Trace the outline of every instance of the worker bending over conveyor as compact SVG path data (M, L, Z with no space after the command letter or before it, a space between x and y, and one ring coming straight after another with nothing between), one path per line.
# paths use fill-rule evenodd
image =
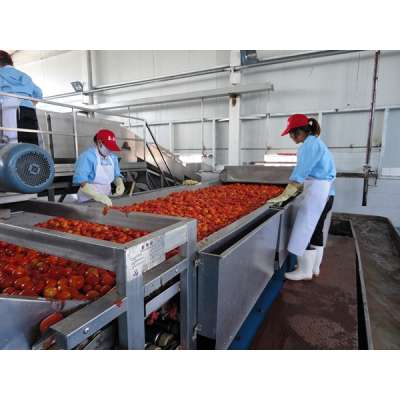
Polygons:
M89 200L94 200L108 206L112 206L112 202L109 196L111 195L111 183L116 184L116 190L114 196L120 196L124 194L125 188L121 174L117 157L113 152L121 151L117 144L115 135L112 131L103 129L97 132L94 138L94 145L89 148L80 155L75 165L75 171L73 179L73 183L80 186L78 193L78 202L82 203Z
M287 128L282 132L281 137L288 134L296 144L303 143L298 151L297 164L289 178L290 182L281 195L268 201L269 205L280 205L292 197L302 192L299 206L288 244L288 251L297 256L297 267L294 271L285 274L286 278L292 280L307 280L312 279L313 275L318 276L324 249L324 243L323 230L326 217L332 208L334 196L333 182L336 177L336 169L332 154L320 138L320 127L317 121L302 114L294 114L288 118Z

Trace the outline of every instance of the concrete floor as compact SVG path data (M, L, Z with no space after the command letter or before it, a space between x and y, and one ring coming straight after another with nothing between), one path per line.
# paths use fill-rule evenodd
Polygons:
M356 274L356 260L354 238L330 235L321 269L321 275L311 281L302 281L298 282L286 281L280 295L269 310L264 323L253 340L251 349L358 349L357 295Z

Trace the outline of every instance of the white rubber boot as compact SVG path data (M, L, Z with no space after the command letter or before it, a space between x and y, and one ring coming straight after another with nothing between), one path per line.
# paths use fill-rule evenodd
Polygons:
M297 265L297 269L293 272L285 273L285 278L291 280L311 280L313 276L313 269L315 262L316 252L313 248L312 250L306 250L302 256L297 257L298 261Z
M315 262L313 268L313 275L318 276L319 276L320 272L320 267L323 257L324 251L324 247L322 246L318 246L312 245L312 248L314 248L316 253Z

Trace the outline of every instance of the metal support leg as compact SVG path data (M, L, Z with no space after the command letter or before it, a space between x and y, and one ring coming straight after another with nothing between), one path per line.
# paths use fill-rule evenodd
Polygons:
M48 201L54 202L55 200L55 192L54 188L50 188L49 190L48 188Z
M129 259L129 250L119 253L120 261L120 273L116 275L121 277L117 281L117 288L122 297L126 295L127 307L126 312L118 319L119 331L119 343L122 348L129 349L144 349L145 343L145 333L144 296L143 277L142 270Z
M195 221L193 221L188 224L188 241L186 245L182 247L183 254L185 257L189 257L187 269L180 275L181 289L180 299L181 315L180 325L181 333L181 346L185 349L196 349L196 339L194 336L194 331L197 320L197 273L195 265L194 255L196 250L197 234L197 226Z

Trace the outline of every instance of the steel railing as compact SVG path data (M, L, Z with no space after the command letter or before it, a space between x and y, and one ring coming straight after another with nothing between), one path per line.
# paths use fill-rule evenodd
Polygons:
M65 133L55 132L51 130L37 130L21 128L11 128L0 126L0 130L5 131L11 131L52 135L72 136L74 141L74 149L76 160L79 156L78 139L80 137L89 137L86 135L78 135L77 122L77 113L80 112L87 114L94 112L98 114L110 117L127 118L131 126L131 120L140 121L144 129L143 133L144 153L144 160L146 163L146 149L148 150L155 164L163 178L164 182L168 185L168 180L165 174L152 150L150 145L146 139L146 131L149 133L157 150L158 151L163 162L174 183L178 182L177 181L169 167L162 150L160 148L147 120L144 118L130 115L130 113L127 115L112 113L103 113L100 111L96 111L95 107L87 107L79 105L74 105L66 103L57 102L52 100L35 98L29 96L25 96L4 92L0 92L0 96L14 98L31 101L35 103L41 103L53 106L71 109L73 121L72 133ZM117 139L128 141L137 140L135 139L123 138L117 136Z

